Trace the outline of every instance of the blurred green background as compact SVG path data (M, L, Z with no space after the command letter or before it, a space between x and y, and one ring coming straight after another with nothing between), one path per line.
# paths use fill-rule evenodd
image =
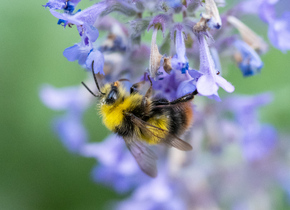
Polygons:
M57 19L52 16L47 8L46 11L42 6L46 1L39 1L28 0L24 1L2 1L0 9L0 40L1 44L0 53L1 77L1 125L0 162L1 169L0 176L0 209L27 209L31 210L38 209L97 209L104 208L107 201L122 198L111 189L92 182L90 174L96 160L79 157L68 152L51 130L51 119L59 114L46 108L41 102L38 95L39 89L43 83L48 83L57 87L61 87L79 84L86 77L85 73L77 63L67 61L62 54L64 49L79 41L78 35L75 28L65 30L60 26L56 25ZM266 91L273 92L275 99L273 103L263 108L261 112L262 121L272 123L282 132L289 131L290 117L290 94L289 75L290 53L284 54L271 47L270 52L262 57L265 67L260 75L250 78L243 78L235 65L230 66L230 70L227 79L235 85L237 93L247 94L260 93ZM101 127L99 118L92 107L86 114L85 121L90 133L90 138L100 142L109 132ZM257 27L253 21L245 20L254 28L264 33L263 37L267 38L265 26ZM94 2L84 1L80 3L79 8L85 8Z

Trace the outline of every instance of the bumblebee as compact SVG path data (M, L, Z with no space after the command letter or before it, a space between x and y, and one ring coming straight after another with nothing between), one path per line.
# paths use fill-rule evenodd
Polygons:
M119 80L111 84L106 84L100 88L98 84L96 76L94 72L92 63L92 69L93 75L99 94L95 94L82 82L91 94L100 99L99 109L105 126L110 130L123 138L129 150L133 155L142 171L152 177L157 177L157 169L156 164L157 156L148 146L162 143L176 148L183 151L187 151L192 150L192 146L178 137L184 133L192 124L193 120L193 113L191 101L197 93L196 91L192 93L179 98L173 101L169 101L163 98L156 98L152 97L152 82L149 76L150 86L145 95L140 95L138 89L145 81L134 84L130 89L130 93L126 91L121 82L127 79Z

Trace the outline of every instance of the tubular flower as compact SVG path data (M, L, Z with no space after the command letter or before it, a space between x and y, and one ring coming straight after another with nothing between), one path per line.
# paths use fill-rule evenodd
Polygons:
M264 53L267 51L267 46L265 42L263 41L261 37L260 37L247 26L238 19L233 16L228 16L227 21L231 24L236 28L237 28L244 42L246 42L249 46L258 51Z
M238 40L233 43L238 51L236 55L235 54L235 58L238 64L240 69L242 72L243 76L251 76L256 74L260 72L263 66L263 63L259 55L246 43L242 41Z
M214 0L205 0L205 12L201 14L201 18L199 22L194 26L194 30L198 32L204 31L208 29L208 28L215 29L220 29L222 25L222 22L216 4Z
M198 79L197 84L197 89L198 93L202 95L207 96L217 95L217 91L219 86L221 87L228 92L233 92L234 90L234 86L233 86L222 77L219 75L217 75L217 71L214 65L209 49L208 44L204 35L199 35L200 51L200 71L203 75Z
M178 24L174 26L172 33L172 37L174 37L175 34L175 43L176 55L174 55L171 61L171 65L174 70L178 70L182 72L183 74L188 70L189 66L188 60L186 56L186 49L184 39L184 30L182 25Z

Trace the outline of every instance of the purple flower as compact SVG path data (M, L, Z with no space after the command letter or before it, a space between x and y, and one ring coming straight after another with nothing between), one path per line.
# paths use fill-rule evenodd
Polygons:
M93 44L97 39L99 35L98 31L95 27L86 25L84 26L80 26L78 27L79 33L82 39L83 40L79 43L65 49L63 53L63 54L68 60L72 62L78 60L79 65L83 65L86 64L87 69L91 69L91 66L92 60L95 60L95 69L96 73L98 71L102 72L103 70L104 60L103 56L98 50L94 50L93 48Z
M174 40L174 34L175 36L175 41L176 55L174 55L171 61L172 69L181 71L183 74L188 70L189 66L188 60L186 56L186 49L184 41L184 30L182 25L180 24L178 24L174 26L171 33L171 39Z
M100 163L94 169L92 173L93 179L97 182L109 185L113 185L115 190L121 193L125 192L131 189L135 186L141 183L149 178L141 171L132 155L128 150L122 137L118 137L117 135L111 135L103 141L99 143L91 143L86 145L81 149L80 154L86 157L91 157L96 159Z
M273 94L268 93L265 93L254 96L233 96L226 100L225 103L226 104L228 109L232 110L237 113L242 112L246 110L250 110L252 111L256 109L258 107L263 106L270 103L273 100L272 95ZM247 122L244 123L247 124Z
M281 50L283 52L287 52L285 51L290 50L290 20L289 22L290 16L290 12L285 12L282 16L281 18L278 18L270 22L269 26L268 35L271 42L276 48Z
M186 72L187 79L181 82L178 86L177 92L176 94L178 98L188 94L193 93L196 89L196 83L201 75L203 75L198 71L194 70L190 70Z
M177 93L177 97L181 97L185 95L189 94L195 91L196 89L196 85L194 83L195 80L193 79L189 79L184 81L178 86Z
M261 159L265 157L272 151L275 146L277 142L277 132L275 128L273 126L269 125L262 125L258 126L255 126L246 128L243 132L244 134L242 138L242 144L243 154L246 159L250 161L253 161Z
M90 101L90 97L84 97L85 90L80 86L61 88L56 88L50 85L43 85L40 91L40 97L43 103L48 107L54 110L61 110L59 111L73 109L81 111L87 108L88 105Z
M49 2L42 6L46 7L44 8L49 7L51 9L59 10L64 9L66 0L49 0Z
M68 61L72 62L78 60L78 62L80 65L84 65L86 62L88 55L90 52L91 48L90 46L82 45L82 43L79 43L74 45L70 47L69 47L64 50L63 54L67 59Z
M222 73L222 69L219 56L217 49L215 47L211 47L210 50L212 56L213 62L214 60L215 67L218 73Z
M166 28L168 25L170 20L171 20L170 16L163 14L159 14L161 15L158 15L152 18L148 26L147 31L149 31L151 27L155 28L155 27L161 30L163 34L163 38L165 33Z
M214 0L205 0L205 12L201 14L202 18L206 19L207 21L207 25L208 27L213 29L217 29L221 28L222 24L218 9L217 8L216 4Z
M237 18L233 16L228 16L226 20L238 30L244 42L248 44L251 48L257 51L262 54L266 52L268 48L267 44L265 43L263 39L259 36L251 29Z
M107 15L113 12L117 12L127 16L135 16L138 10L137 9L134 4L133 5L130 1L118 0L107 0L104 2L108 5L107 6L102 14L103 15Z
M98 50L94 50L90 52L88 56L86 61L86 65L87 69L91 69L92 68L92 64L94 60L94 70L95 74L99 73L105 75L104 70L103 72L104 64L104 58L103 54L99 51Z
M168 100L173 100L177 98L177 90L180 83L181 82L187 78L186 75L182 74L178 71L174 71L169 74L166 73L163 69L164 68L159 68L164 71L163 73L158 80L154 81L152 81L153 83L153 89L157 92L156 94L162 96L160 97L165 98Z
M54 120L53 125L54 130L59 137L62 142L67 149L72 152L79 152L79 151L82 147L88 140L88 136L87 131L83 124L82 120L82 116L79 114L72 113L68 113L65 117L60 117Z
M255 8L258 8L258 12L260 17L263 21L268 22L268 23L274 20L276 15L275 6L275 4L280 0L260 0L259 5Z
M246 12L259 14L260 18L265 22L269 24L268 35L269 38L274 47L275 47L283 52L285 52L290 49L289 39L290 37L290 22L289 24L290 12L288 11L284 12L284 14L279 18L275 8L277 4L277 6L281 6L289 10L290 5L288 1L270 0L257 0L253 1L248 1L241 3L240 7Z
M233 92L234 90L234 86L233 86L222 77L218 75L217 76L217 71L215 68L214 63L211 56L207 42L204 36L205 35L199 35L200 49L200 71L203 75L198 79L197 84L197 90L199 94L206 96L210 96L214 95L217 96L217 91L220 85L220 87L221 87L228 92Z
M99 33L97 29L94 26L90 25L87 25L83 26L84 33L88 40L88 42L94 43L98 38L99 37Z
M290 13L289 8L290 10L290 5L289 3L281 2L281 6L288 7L288 11L284 12L280 18L276 15L275 5L280 1L276 0L265 0L260 3L259 12L261 19L269 24L268 35L269 38L274 47L275 47L283 52L285 52L290 49L290 41L289 43L290 35L290 22L289 24Z
M185 209L186 207L185 203L180 197L176 191L177 189L167 176L165 169L164 168L164 172L159 174L157 178L151 180L138 187L134 192L130 198L119 203L116 207L117 210L136 209L144 210L163 209L169 210L180 209Z
M177 0L164 0L164 1L169 8L173 9L175 13L179 13L182 9L182 5L183 6L181 1Z
M82 122L82 115L84 110L88 107L89 103L89 98L84 97L84 90L78 87L74 87L58 89L48 85L46 85L41 88L40 95L43 103L48 107L52 109L59 110L65 110L67 115L58 118L54 121L53 126L55 131L58 135L63 143L70 151L74 152L78 152L81 147L87 140L87 132Z
M236 55L236 59L238 63L239 67L242 72L243 76L251 76L256 74L259 73L263 66L263 63L256 51L251 48L248 44L242 41L238 40L234 42L234 44L239 53L239 54Z
M275 129L271 126L267 125L261 125L258 120L257 111L258 107L269 103L272 99L270 94L266 93L255 96L239 96L233 97L225 101L227 108L233 110L235 117L237 121L241 127L242 131L241 142L242 147L244 156L248 161L254 161L262 158L266 156L274 147L276 143L277 138L277 134Z
M44 5L43 5L45 8L48 7L51 9L60 10L64 9L64 11L71 14L74 10L74 9L81 0L68 0L70 1L64 0L50 0Z
M66 21L69 23L74 24L79 26L82 25L94 25L95 22L100 15L107 7L107 5L105 1L102 1L88 8L73 15L65 13L59 13L53 10L51 10L49 11L53 14L52 15L59 19L61 19Z

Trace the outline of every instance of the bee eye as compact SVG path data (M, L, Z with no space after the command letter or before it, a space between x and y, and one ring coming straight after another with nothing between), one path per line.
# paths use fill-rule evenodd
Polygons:
M111 90L109 94L108 95L107 100L106 98L106 102L110 104L110 103L114 103L116 100L118 96L117 91L115 90Z

